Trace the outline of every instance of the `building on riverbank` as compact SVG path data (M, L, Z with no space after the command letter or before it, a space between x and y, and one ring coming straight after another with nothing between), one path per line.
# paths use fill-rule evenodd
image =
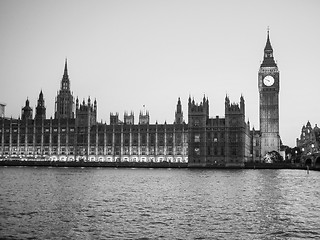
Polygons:
M301 157L300 161L305 165L320 165L320 128L315 124L314 128L308 120L307 124L302 127L300 136L301 137L296 139L296 143L301 152Z
M138 124L134 124L134 114L124 114L124 121L119 120L118 114L110 114L110 124L97 122L97 101L89 98L81 103L76 99L75 103L71 92L67 66L66 61L60 89L57 94L55 105L55 117L47 120L43 91L40 92L34 118L28 98L21 112L21 118L16 119L0 117L0 159L46 159L52 161L74 161L147 162L179 162L186 163L188 159L188 125L184 122L180 98L178 101L174 124L149 124L149 112L140 112Z
M258 137L260 153L260 161L265 161L268 156L270 152L280 152L281 140L280 136L279 121L279 102L280 80L280 73L276 62L274 58L273 49L271 45L269 34L269 30L268 29L267 37L267 41L264 50L263 60L260 66L258 73L259 104L260 131L260 135Z
M189 97L188 112L188 122L189 140L188 145L189 151L188 155L189 161L189 166L211 166L215 165L236 166L244 166L244 163L249 160L250 152L250 123L245 123L245 102L243 96L240 97L240 103L230 103L230 99L227 95L225 98L225 117L221 118L217 115L214 119L209 117L209 100L204 97L202 102L198 104Z
M188 163L192 167L212 165L243 166L249 155L250 148L249 123L245 123L245 104L244 99L241 95L239 104L231 103L227 95L225 101L225 118L209 118L209 99L204 97L202 102L198 104L189 97L188 108L188 124L184 121L181 101L179 97L175 113L175 119L173 123L151 124L148 111L140 111L138 124L134 124L134 113L125 113L123 121L119 119L119 114L110 114L110 124L97 122L97 101L89 98L81 103L77 98L74 105L74 98L71 92L67 66L66 61L60 89L57 94L55 105L55 113L54 118L47 119L44 95L42 91L40 92L34 116L28 98L22 110L20 119L0 117L0 156L1 160L10 159L35 159L53 161L89 161L112 162L157 162Z
M54 118L47 119L43 91L40 92L34 117L28 98L22 110L21 117L17 119L0 117L0 159L45 159L53 161L150 162L175 162L188 163L190 167L221 166L244 166L244 162L263 162L270 152L280 152L281 141L279 133L279 100L280 80L278 67L274 59L268 31L266 44L264 50L263 60L258 71L258 83L260 110L260 130L250 130L250 123L245 121L245 100L241 94L239 103L231 103L229 97L225 96L225 117L210 117L209 108L209 99L204 96L201 102L197 102L189 95L188 104L188 123L184 122L181 99L178 99L175 114L175 119L173 123L150 123L150 116L148 111L141 111L136 125L133 112L124 114L123 120L119 119L119 113L110 113L110 124L97 122L97 101L89 98L80 102L78 97L75 101L71 90L66 59L61 84L55 100L55 111Z
M300 136L301 137L296 139L297 146L301 149L303 155L309 155L320 151L320 129L317 125L316 123L314 127L312 127L310 122L308 120L307 124L302 127Z

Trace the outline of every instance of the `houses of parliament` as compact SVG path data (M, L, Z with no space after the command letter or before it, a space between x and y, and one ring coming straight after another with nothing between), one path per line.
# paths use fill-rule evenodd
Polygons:
M44 94L40 92L34 114L27 98L20 117L16 119L0 116L0 160L22 160L73 161L104 162L156 162L186 163L191 167L222 166L243 166L246 161L261 161L269 151L280 151L279 120L279 71L274 59L268 32L263 59L258 74L258 82L260 105L260 130L250 129L250 123L245 121L245 99L241 95L238 103L231 103L229 97L225 96L225 117L209 118L209 99L204 96L201 102L197 102L189 96L188 105L187 124L184 118L180 97L177 100L174 123L150 123L149 111L142 111L139 115L138 124L135 124L134 113L125 113L121 121L118 114L110 114L110 124L97 122L97 101L89 98L81 102L72 95L66 59L60 88L55 101L55 111L54 118L47 119Z

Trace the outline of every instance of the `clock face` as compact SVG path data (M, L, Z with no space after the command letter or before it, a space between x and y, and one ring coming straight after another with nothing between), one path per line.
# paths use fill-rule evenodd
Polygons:
M267 86L272 86L274 83L274 78L270 75L266 76L263 80L263 83Z

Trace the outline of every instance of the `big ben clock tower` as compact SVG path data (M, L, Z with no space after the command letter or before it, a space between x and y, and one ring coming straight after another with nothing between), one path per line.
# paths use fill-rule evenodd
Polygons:
M268 29L267 41L264 50L264 56L263 61L260 67L258 75L258 83L260 99L260 128L261 136L260 140L261 152L262 159L268 152L275 151L280 152L279 120L279 92L280 86L279 71L276 63L273 56L273 50L270 42L269 33Z

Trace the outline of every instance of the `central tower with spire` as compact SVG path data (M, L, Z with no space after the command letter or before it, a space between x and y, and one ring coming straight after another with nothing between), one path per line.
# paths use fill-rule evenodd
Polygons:
M55 117L56 119L63 118L74 118L74 99L72 94L70 90L70 82L68 74L67 63L67 58L65 61L65 65L63 77L61 81L61 86L56 98L55 107Z
M266 45L264 49L264 56L263 61L260 66L258 74L258 84L260 100L260 131L261 135L260 139L261 153L261 159L269 152L275 151L280 152L279 120L279 97L280 83L279 72L278 67L274 59L273 53L273 49L270 42L269 31L268 28L267 36L267 40Z

